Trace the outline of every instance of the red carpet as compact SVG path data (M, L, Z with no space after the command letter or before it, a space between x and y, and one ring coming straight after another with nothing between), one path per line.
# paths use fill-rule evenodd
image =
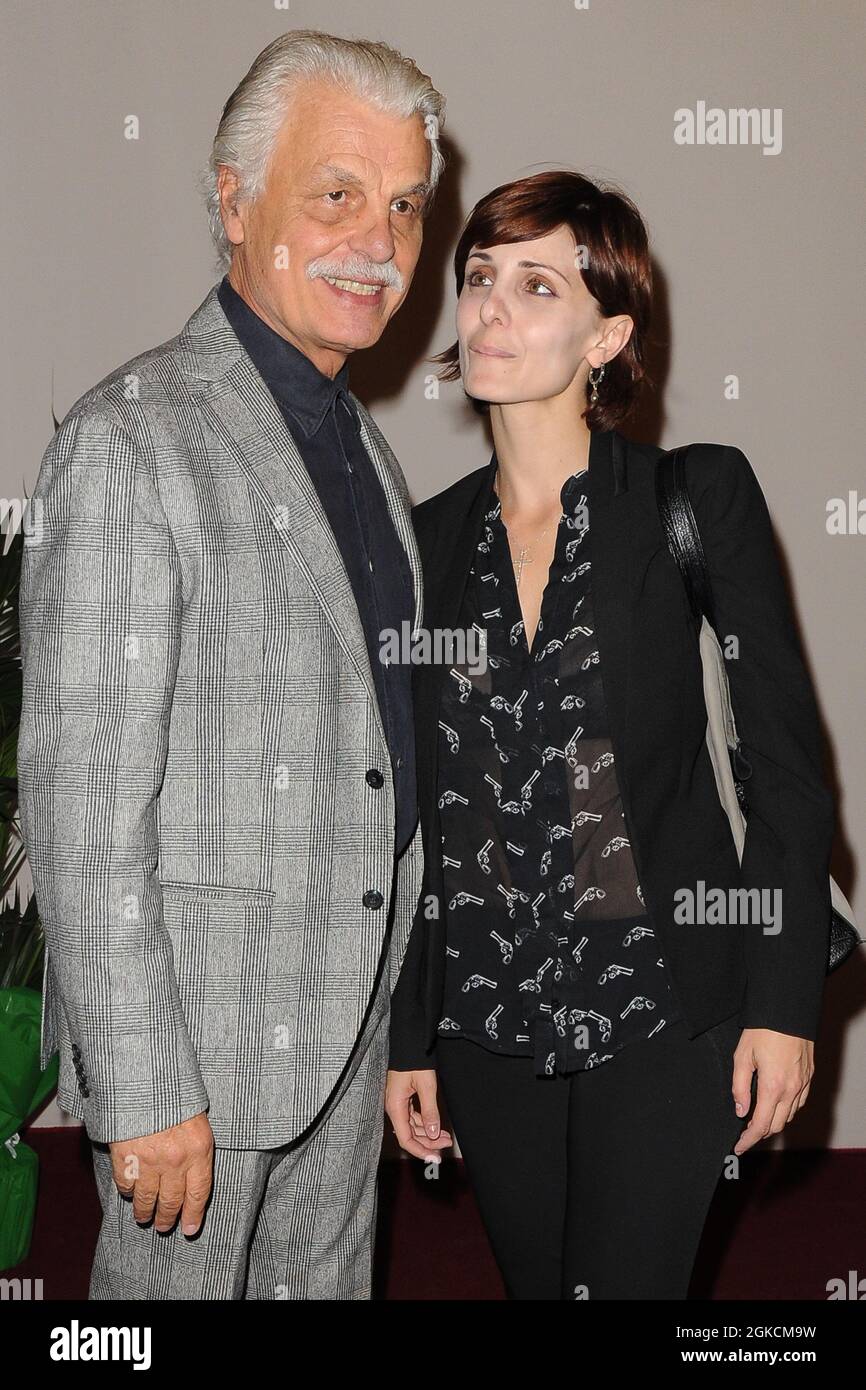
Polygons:
M721 1182L712 1206L692 1285L692 1298L825 1301L827 1280L847 1277L850 1269L866 1277L866 1150L752 1153L743 1160L738 1182ZM375 1298L389 1300L497 1300L505 1297L460 1161L447 1159L438 1181L425 1181L420 1163L387 1159L382 1163ZM23 1137L40 1155L40 1194L30 1256L13 1274L43 1280L44 1300L86 1299L90 1264L99 1226L100 1210L93 1180L89 1145L83 1131L29 1130Z

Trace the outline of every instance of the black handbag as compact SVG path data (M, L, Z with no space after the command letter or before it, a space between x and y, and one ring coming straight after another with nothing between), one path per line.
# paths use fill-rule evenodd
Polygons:
M700 627L699 637L708 719L707 740L721 802L729 819L740 860L748 815L747 782L753 771L740 745L733 714L724 658L718 641L710 580L700 536L686 486L685 463L687 445L664 452L657 461L656 492L659 514L671 552L679 568L696 627ZM852 908L831 874L831 912L827 974L834 972L862 942Z

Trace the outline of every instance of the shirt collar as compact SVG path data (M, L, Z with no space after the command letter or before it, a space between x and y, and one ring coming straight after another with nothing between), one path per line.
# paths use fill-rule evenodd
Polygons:
M217 291L219 301L231 326L278 403L289 411L307 437L316 433L329 411L334 407L341 397L355 420L357 413L349 395L348 366L346 361L333 379L323 374L302 351L270 327L246 302L224 276Z

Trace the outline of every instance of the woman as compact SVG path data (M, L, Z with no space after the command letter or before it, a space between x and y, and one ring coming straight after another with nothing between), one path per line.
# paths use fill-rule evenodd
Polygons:
M824 782L817 711L773 546L767 506L749 461L737 447L697 444L687 455L687 483L706 555L742 748L752 768L742 871L708 757L700 654L679 571L668 549L655 501L656 448L632 443L615 428L638 396L651 303L650 261L644 224L629 199L571 172L553 171L497 188L474 208L456 250L457 343L438 359L490 417L494 449L489 463L413 510L425 574L425 627L485 637L482 654L415 668L419 795L426 862L424 887L393 1002L387 1110L402 1148L435 1161L452 1138L439 1129L437 1074L507 1291L512 1298L685 1298L703 1225L725 1158L782 1129L808 1097L828 946L833 803ZM754 911L781 902L781 918Z

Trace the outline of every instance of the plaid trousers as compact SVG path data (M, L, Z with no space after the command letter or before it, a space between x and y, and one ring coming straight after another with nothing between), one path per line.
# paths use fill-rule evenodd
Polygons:
M136 1223L130 1199L122 1197L114 1184L109 1146L93 1142L94 1169L103 1215L90 1281L90 1300L370 1300L377 1203L377 1175L384 1125L384 1092L388 1061L389 971L387 961L358 1045L359 1065L336 1090L334 1102L308 1134L274 1150L215 1147L212 1193L199 1234L189 1239L181 1233L179 1220L169 1233Z

